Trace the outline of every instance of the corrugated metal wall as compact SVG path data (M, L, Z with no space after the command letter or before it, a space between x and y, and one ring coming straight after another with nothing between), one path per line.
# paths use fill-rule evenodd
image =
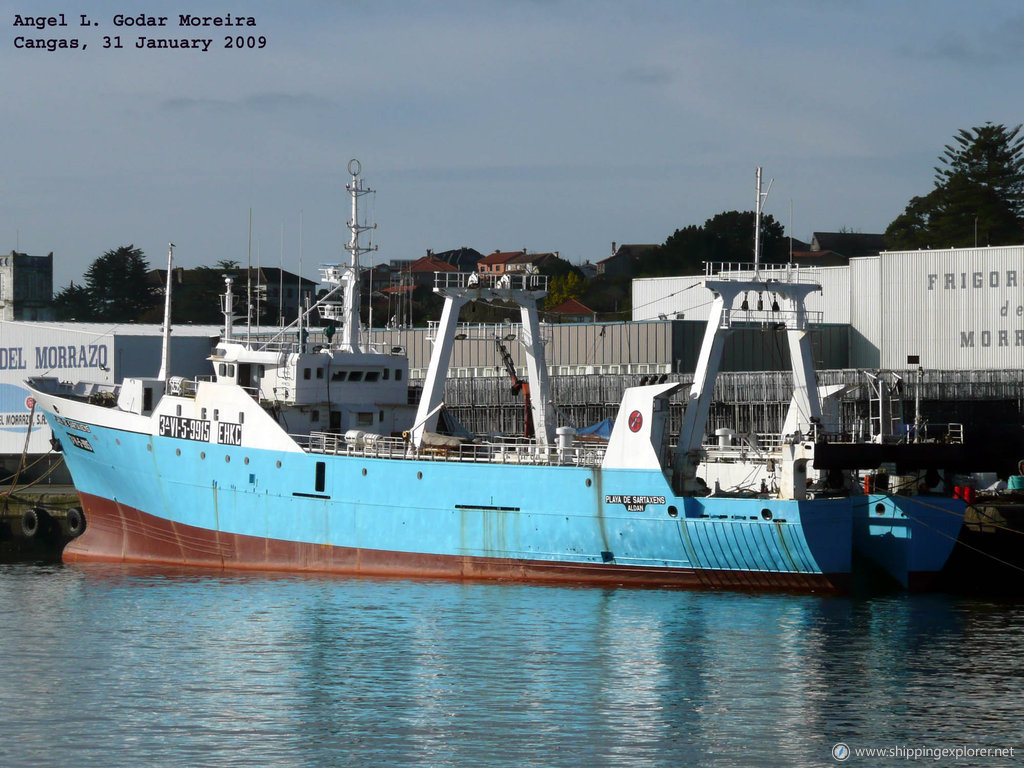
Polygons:
M547 340L546 359L552 375L573 375L591 373L620 374L693 373L707 323L686 320L621 323L589 323L542 326L542 332ZM721 371L790 370L787 342L783 331L767 326L752 328L739 328L731 334L725 346ZM451 378L505 374L492 331L478 330L489 338L477 340L471 329L467 339L456 341L450 366ZM374 331L373 341L388 347L405 347L409 356L411 378L422 378L427 366L431 349L426 328L397 331ZM844 325L826 325L811 328L815 364L822 368L842 368L848 364L848 328ZM526 364L521 343L503 340L522 376Z
M881 325L880 263L878 256L850 259L850 367L876 368L880 366Z
M921 365L932 370L1024 368L1024 246L884 253L880 257L880 293L882 319L879 336L880 364L884 367L906 367L908 355L919 355Z

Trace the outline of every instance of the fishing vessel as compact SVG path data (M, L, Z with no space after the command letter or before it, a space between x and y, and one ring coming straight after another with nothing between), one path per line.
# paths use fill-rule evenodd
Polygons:
M372 350L359 334L360 235L359 200L367 192L355 160L349 165L352 212L348 264L321 267L328 294L290 328L267 340L234 330L232 284L226 283L224 336L211 354L212 376L188 380L169 376L166 351L157 377L127 379L118 386L35 378L27 382L65 454L85 513L86 531L63 551L66 561L130 562L386 575L720 588L846 590L854 574L855 504L849 475L812 471L821 406L810 358L803 298L817 286L800 280L796 269L740 278L725 268L705 282L716 297L677 443L670 440L669 400L683 389L679 382L646 383L625 389L608 443L577 440L571 426L557 424L550 398L537 301L546 294L547 278L539 273L437 273L434 291L445 300L421 394L409 387L407 361L400 349ZM722 445L717 453L703 444L706 423L722 347L740 294L767 287L788 306L796 401L805 419L765 450ZM462 438L442 433L444 383L463 305L474 300L500 301L518 307L521 321L502 341L522 343L527 364L533 437ZM307 330L314 311L341 335L310 344ZM893 511L891 529L918 542L917 529ZM917 568L918 559L893 557L895 570ZM757 482L753 490L733 481L738 473ZM865 547L884 538L869 532ZM169 334L169 287L164 329Z

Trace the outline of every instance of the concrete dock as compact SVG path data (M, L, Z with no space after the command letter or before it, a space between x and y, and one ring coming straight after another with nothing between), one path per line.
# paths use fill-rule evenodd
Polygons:
M0 563L27 562L59 562L65 544L85 531L85 521L75 489L71 486L43 486L41 490L32 487L15 489L5 486L0 488Z

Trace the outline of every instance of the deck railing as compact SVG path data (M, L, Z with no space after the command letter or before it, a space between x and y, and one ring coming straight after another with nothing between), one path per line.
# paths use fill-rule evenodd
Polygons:
M426 445L418 448L402 438L365 434L357 438L331 433L315 432L308 435L296 435L292 436L303 449L310 453L351 456L369 458L501 464L546 465L599 467L604 457L606 444L576 441L564 449L553 445L545 449L539 448L534 441L523 439L506 439L482 442L466 442L450 445Z

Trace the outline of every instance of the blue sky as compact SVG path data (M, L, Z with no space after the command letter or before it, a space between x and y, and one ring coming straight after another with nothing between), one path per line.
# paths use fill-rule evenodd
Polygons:
M2 3L0 252L55 253L55 288L64 287L105 251L130 242L143 249L153 267L164 266L167 242L176 242L176 264L188 267L247 257L249 210L253 210L253 263L298 269L301 230L302 273L315 278L317 263L341 259L348 209L346 162L357 156L372 189L378 260L416 257L431 249L558 251L572 262L604 259L614 242L661 242L677 228L702 222L721 211L753 209L755 166L775 181L765 209L802 240L816 231L882 232L913 196L929 192L938 157L957 131L990 122L1014 126L1024 120L1019 81L1024 63L1024 5L1018 2L826 0L622 2L588 0L167 3L141 0ZM219 15L230 12L254 16L258 25L243 32L268 38L262 50L224 50L225 28L178 28L178 14ZM213 39L209 52L135 49L138 36ZM15 47L16 36L78 38L86 50L49 52ZM35 16L65 13L70 26L41 31L13 25L27 5ZM115 28L115 13L169 16L164 29ZM103 36L120 34L124 48L103 50ZM87 13L99 26L77 27L79 13Z

